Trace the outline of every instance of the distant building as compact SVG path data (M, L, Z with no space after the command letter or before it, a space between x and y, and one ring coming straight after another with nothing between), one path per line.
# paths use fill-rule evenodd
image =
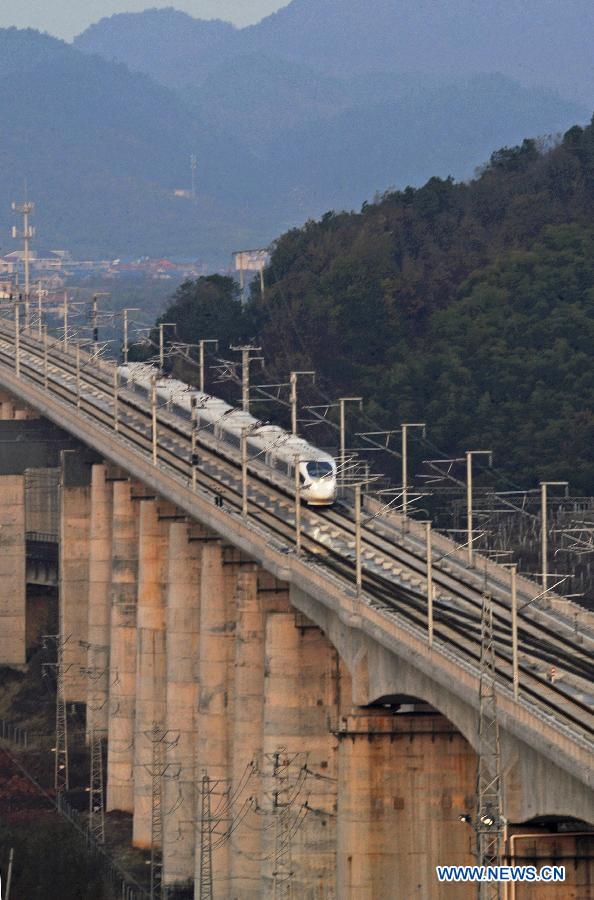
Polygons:
M0 278L0 299L4 300L9 298L15 294L15 289L14 280L5 278Z

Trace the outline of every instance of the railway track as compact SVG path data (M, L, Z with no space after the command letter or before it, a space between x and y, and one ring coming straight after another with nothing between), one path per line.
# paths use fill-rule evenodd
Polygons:
M587 638L582 646L553 627L533 622L528 614L519 613L522 693L546 712L552 713L589 735L594 735L594 721L591 704L581 699L592 684L594 672L593 657L594 642ZM389 614L394 612L418 628L426 628L426 603L424 589L426 558L411 538L399 536L389 523L373 521L364 528L362 553L365 601ZM83 353L79 396L76 391L76 363L73 352L67 352L56 342L49 345L46 353L40 340L21 334L21 373L29 380L47 389L62 401L111 431L114 427L113 370L96 366L88 368L88 356ZM434 637L475 663L479 660L482 592L464 580L451 565L447 568L434 565ZM334 508L302 509L302 550L311 563L325 566L351 590L354 582L354 546L355 526L351 508L338 505ZM276 475L262 471L263 467L250 461L250 517L288 549L294 544L294 497ZM241 514L241 488L239 452L207 435L199 435L200 463L196 470L197 488L219 496L230 511ZM191 482L190 422L162 408L159 415L159 461L189 486ZM125 388L118 396L118 426L120 436L143 454L152 452L151 416L147 401ZM488 584L493 600L495 632L498 648L498 674L503 682L511 682L511 636L509 603L504 602L504 584ZM14 367L14 331L0 320L0 364ZM550 684L543 669L534 671L537 664L558 666L576 682L571 685Z

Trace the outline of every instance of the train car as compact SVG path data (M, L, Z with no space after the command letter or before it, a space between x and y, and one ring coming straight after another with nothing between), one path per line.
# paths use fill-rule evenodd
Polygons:
M299 466L299 476L301 487L301 498L309 505L330 505L335 502L337 494L337 468L335 459L329 454L312 446L303 440L289 435L288 439L277 448L274 453L274 464L276 469L285 472L289 478L294 480L295 474L295 465Z
M309 505L330 505L335 501L337 492L337 464L331 455L288 433L278 426L260 422L247 412L233 407L221 399L201 392L176 379L157 377L156 388L158 402L189 422L194 405L198 432L205 432L237 450L241 449L242 434L245 434L247 453L251 460L283 477L293 488L295 475L295 465L298 464L302 500ZM150 395L152 378L159 374L157 368L144 363L132 363L119 367L120 383L147 399Z

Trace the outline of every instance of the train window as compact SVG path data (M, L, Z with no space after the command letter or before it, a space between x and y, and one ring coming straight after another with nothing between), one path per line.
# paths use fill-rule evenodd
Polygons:
M329 462L317 460L318 461L311 461L306 463L307 474L312 478L321 478L326 477L332 474L332 466Z

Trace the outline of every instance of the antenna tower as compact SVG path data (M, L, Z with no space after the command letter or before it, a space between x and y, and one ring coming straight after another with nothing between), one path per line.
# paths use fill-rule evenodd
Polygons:
M24 297L25 305L25 321L24 326L28 329L30 322L30 242L35 234L35 229L29 223L29 217L33 212L35 208L35 203L26 200L22 203L12 202L12 211L23 215L23 228L20 234L16 226L12 227L12 237L15 239L20 237L23 241L24 247L24 265L25 287Z
M191 192L192 198L196 198L196 176L197 162L197 158L195 154L191 154L190 158L191 180Z

